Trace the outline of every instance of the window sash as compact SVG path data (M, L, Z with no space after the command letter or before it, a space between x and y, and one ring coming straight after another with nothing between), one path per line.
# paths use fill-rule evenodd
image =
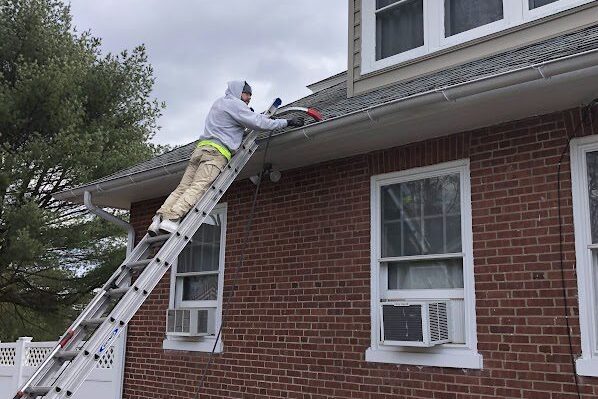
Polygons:
M382 257L418 256L432 254L440 254L462 249L462 226L461 177L459 173L435 176L390 184L381 186L380 199L381 219L381 245ZM449 236L451 232L459 234L458 242L451 242ZM441 242L432 241L435 239Z
M436 290L459 289L463 289L463 262L462 258L453 258L449 259L442 259L399 262L386 263L380 266L386 268L387 279L386 280L385 289L389 291L406 291L421 290L431 292Z
M465 274L466 260L464 252L436 253L399 256L383 256L382 250L384 239L384 188L404 184L410 184L422 187L426 180L430 181L434 179L438 181L444 177L448 177L451 183L457 183L458 199L458 212L452 208L450 214L454 213L459 216L461 240L461 249L466 241L464 225L466 194L464 190L464 172L463 168L455 169L448 168L436 170L432 173L415 174L379 182L377 186L377 201L378 215L377 220L379 225L374 227L378 229L377 251L378 255L376 262L380 275L380 285L379 300L391 298L396 299L411 299L424 298L428 299L439 298L448 298L442 295L451 295L451 297L464 298L464 288L393 289L389 289L389 265L404 262L438 261L456 259L462 259L461 270L463 281L465 281ZM441 186L442 197L440 201L441 211L446 211L446 199L444 193L444 186ZM418 207L426 207L425 196L422 196Z
M174 299L174 308L203 308L207 307L218 308L221 301L222 296L219 289L218 296L216 300L183 300L183 285L184 283L183 278L177 278L174 285L174 290L175 294Z
M475 29L504 19L505 15L504 10L504 4L502 0L498 1L494 0L495 4L500 4L500 11L498 16L494 15L485 15L481 12L477 15L472 15L472 19L466 19L460 20L461 24L467 24L467 27L459 27L455 24L459 21L460 13L458 12L453 12L452 7L456 7L459 5L454 1L465 1L469 5L476 4L479 10L481 5L491 5L490 0L484 0L484 2L472 2L469 0L444 0L443 10L444 16L444 37L449 37ZM485 16L488 19L484 20ZM453 18L455 16L458 18Z
M376 27L376 60L383 59L407 52L419 49L424 46L425 38L424 40L425 27L424 0L405 0L390 5L376 11L375 21ZM419 7L421 3L421 15ZM416 19L411 18L414 14Z

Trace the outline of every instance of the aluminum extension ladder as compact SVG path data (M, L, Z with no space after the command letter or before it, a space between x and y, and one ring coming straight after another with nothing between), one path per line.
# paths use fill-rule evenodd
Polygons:
M256 140L258 133L252 130L247 135L238 151L202 197L183 220L176 232L150 237L147 233L143 238L63 335L57 345L29 379L20 389L13 399L42 397L54 399L68 398L73 395L93 369L98 361L123 330L174 261L190 241L195 233L243 168L258 147ZM278 97L263 114L271 117L275 114L282 102ZM143 270L131 287L129 283L132 271ZM80 348L81 341L89 334L91 334L85 344Z

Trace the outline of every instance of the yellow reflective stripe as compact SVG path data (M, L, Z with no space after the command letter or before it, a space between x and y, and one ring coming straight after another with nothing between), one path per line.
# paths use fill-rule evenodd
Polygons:
M230 161L232 156L230 151L225 147L219 144L209 140L201 140L197 145L197 147L204 146L210 146L216 148L223 156L227 158L228 161Z

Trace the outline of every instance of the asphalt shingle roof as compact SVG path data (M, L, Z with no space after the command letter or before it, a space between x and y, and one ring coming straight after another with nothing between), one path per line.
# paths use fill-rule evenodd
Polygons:
M325 120L349 114L360 110L417 94L475 80L580 53L598 48L598 24L573 33L563 35L519 48L469 62L423 76L417 77L348 98L346 94L346 81L308 96L286 105L293 106L314 107L322 113ZM154 158L100 179L89 184L96 184L161 167L189 159L195 145L195 141ZM285 134L283 129L279 134Z

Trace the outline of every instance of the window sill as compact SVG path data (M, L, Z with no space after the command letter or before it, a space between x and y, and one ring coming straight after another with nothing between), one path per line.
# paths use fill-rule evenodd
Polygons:
M163 349L168 350L190 351L195 352L211 352L214 347L215 337L191 338L167 335L166 339L163 340ZM216 346L214 353L223 353L223 345L221 339Z
M407 352L398 348L370 348L366 350L365 357L365 361L372 362L411 365L441 367L476 369L482 369L483 365L483 359L481 354L474 350L449 348L434 349L434 352Z
M576 360L576 368L577 374L583 376L587 376L598 377L598 358L581 358Z

